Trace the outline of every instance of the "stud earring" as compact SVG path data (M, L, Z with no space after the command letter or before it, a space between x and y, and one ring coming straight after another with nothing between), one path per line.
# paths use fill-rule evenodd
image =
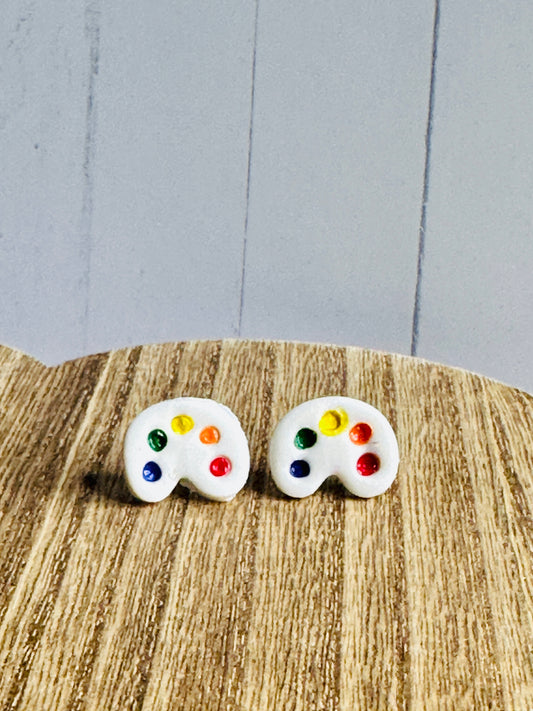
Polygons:
M290 497L302 498L314 493L329 476L337 477L350 492L359 497L369 498L383 493L390 487L396 476L399 462L399 452L396 437L390 424L383 414L369 404L352 398L331 396L309 400L289 411L278 424L272 436L269 451L269 460L272 477L278 488Z
M146 502L157 502L167 497L179 483L210 499L221 501L229 501L241 490L248 478L250 463L248 441L237 417L228 407L209 399L186 397L163 401L144 410L130 424L125 438L124 455L127 483L134 496Z

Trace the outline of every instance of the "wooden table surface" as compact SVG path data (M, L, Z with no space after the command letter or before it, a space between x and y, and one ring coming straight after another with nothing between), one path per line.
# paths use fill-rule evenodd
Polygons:
M533 709L533 572L532 568L533 450L533 397L477 375L411 358L347 347L228 340L145 346L88 357L51 369L10 348L0 348L0 498L0 709L240 709L244 711L282 709ZM170 498L154 506L135 502L124 487L122 449L127 425L140 410L160 400L185 395L213 397L234 409L250 440L252 471L246 488L230 503L209 502L179 487ZM401 461L398 477L389 492L372 500L356 499L331 480L313 497L293 501L278 493L269 477L266 458L269 438L279 417L304 399L331 394L349 395L371 402L389 418L399 439Z

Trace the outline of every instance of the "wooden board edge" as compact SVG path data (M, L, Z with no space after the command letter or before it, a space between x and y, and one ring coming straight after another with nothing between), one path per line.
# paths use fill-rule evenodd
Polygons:
M278 339L242 339L229 337L220 339L195 339L180 341L167 341L159 343L149 343L132 345L110 350L69 359L56 365L49 366L33 356L19 349L10 346L0 345L0 362L11 356L15 356L25 360L29 363L46 368L60 368L64 366L78 364L90 357L102 357L117 356L137 348L165 348L188 344L197 344L218 343L222 346L237 344L251 344L296 345L311 346L321 348L344 348L348 351L386 356L391 358L397 363L412 363L424 368L435 368L453 374L467 375L483 382L488 385L507 389L527 399L533 406L533 394L507 383L498 380L477 372L415 356L408 355L376 349L371 349L353 345L342 345L328 343Z

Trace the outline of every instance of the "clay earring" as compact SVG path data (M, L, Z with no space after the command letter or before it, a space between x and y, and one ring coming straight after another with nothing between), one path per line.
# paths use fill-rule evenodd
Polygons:
M151 502L161 501L171 493L178 482L208 498L219 501L229 501L241 490L247 480L250 467L250 458L247 438L236 415L228 407L209 399L186 397L161 402L145 409L132 422L127 431L124 447L124 455L127 483L133 495L144 501Z
M278 488L289 496L299 498L314 494L327 477L336 476L350 492L359 497L369 498L383 493L390 487L396 476L399 462L399 452L396 437L390 424L383 414L369 404L352 398L331 396L309 400L289 411L277 425L270 443L269 460L272 477Z

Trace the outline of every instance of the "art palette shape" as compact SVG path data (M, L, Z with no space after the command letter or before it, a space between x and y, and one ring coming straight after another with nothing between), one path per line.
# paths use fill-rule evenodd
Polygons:
M277 425L271 441L269 455L271 474L278 488L290 497L301 498L313 494L328 477L337 477L350 492L359 497L369 498L383 493L390 487L396 476L399 462L399 452L396 437L392 428L385 416L370 404L352 398L331 396L309 400L291 410Z
M124 451L126 478L129 488L136 497L147 502L161 501L169 495L179 482L206 497L218 501L229 501L240 491L246 482L250 467L250 458L247 439L235 414L227 407L210 399L188 397L169 400L158 403L141 412L130 425L125 438Z

